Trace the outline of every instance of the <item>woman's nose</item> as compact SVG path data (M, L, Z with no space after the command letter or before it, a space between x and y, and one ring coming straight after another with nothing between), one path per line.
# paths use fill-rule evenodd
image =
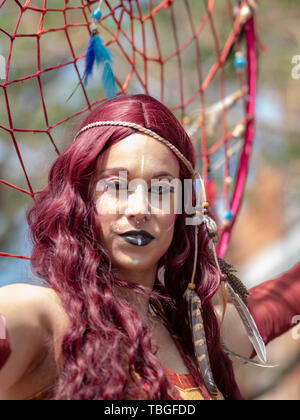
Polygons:
M128 197L128 205L126 211L126 215L129 216L135 216L139 215L143 216L149 214L148 192L146 187L142 185L138 185L133 192L129 192Z

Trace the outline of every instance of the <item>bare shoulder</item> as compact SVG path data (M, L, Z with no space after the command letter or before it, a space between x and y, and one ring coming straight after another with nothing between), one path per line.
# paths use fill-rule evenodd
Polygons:
M59 357L59 351L56 342L60 343L62 337L68 326L68 319L63 309L58 296L52 289L40 286L19 283L6 286L0 288L0 313L5 321L11 349L11 354L6 364L0 372L0 389L7 389L12 387L32 370L47 354L50 348L54 349L55 354Z
M43 286L35 285L24 283L15 283L0 287L0 297L1 301L10 302L14 301L23 302L30 301L31 303L36 302L46 296L54 293L52 289Z
M34 314L36 315L35 319L39 320L46 327L52 329L60 318L63 323L67 318L63 309L59 298L56 292L52 289L47 287L22 283L8 285L0 288L0 312L3 309L11 314L14 318L18 318L19 322L21 321L20 317L20 313L24 314L27 321L30 315Z

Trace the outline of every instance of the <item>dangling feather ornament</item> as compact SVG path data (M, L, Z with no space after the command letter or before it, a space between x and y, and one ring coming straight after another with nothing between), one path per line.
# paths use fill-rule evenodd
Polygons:
M229 297L236 309L242 321L247 332L248 337L253 346L260 361L260 364L256 362L234 353L227 349L227 353L253 364L268 367L274 367L267 364L267 357L265 344L261 336L254 320L247 306L247 297L249 293L247 289L241 281L235 274L236 271L232 265L227 263L224 259L218 258L218 264L222 274L222 278L225 283L225 288Z
M212 372L209 358L203 321L201 300L195 291L195 283L190 283L184 295L187 302L190 328L191 328L194 346L195 358L197 362L198 370L203 380L203 382L212 399L223 399L215 383Z
M243 323L250 341L252 344L262 364L266 365L267 361L265 344L259 332L255 322L247 306L247 295L249 294L246 288L241 281L234 275L235 271L234 267L218 257L216 253L215 244L218 240L217 224L208 215L209 202L203 202L203 221L205 225L211 241L210 247L212 255L222 279L225 283L225 289L228 295L235 307ZM248 361L251 362L250 358Z
M96 21L100 21L102 15L98 7L92 14L91 37L87 51L85 61L84 84L87 85L89 77L91 76L95 63L102 68L102 82L105 93L107 98L110 99L116 96L117 90L117 85L113 74L112 67L112 59L111 55L109 51L104 45L99 35L99 30L98 32Z
M202 187L202 197L205 201L202 201L202 222L206 227L208 234L211 239L210 244L210 250L221 277L225 284L225 289L228 295L235 307L245 327L248 336L263 366L270 367L267 363L266 350L264 342L260 334L253 318L247 306L247 295L249 294L246 288L241 281L235 275L235 268L217 256L216 251L215 244L219 240L217 226L213 219L209 215L209 204L206 199L206 194L205 187L200 174L196 173L195 175L195 179L199 180ZM191 298L191 292L187 291L186 296L190 307L192 307L191 301L196 301L196 294L194 291ZM192 277L191 286L195 286L194 281L197 253L197 241L195 241L195 253L194 268ZM197 339L194 329L194 323L193 316L190 314L193 332L193 336ZM200 212L196 211L195 220L201 219L198 214ZM226 352L239 357L235 354L226 348ZM248 362L258 364L257 362L247 359ZM206 381L209 384L212 379L212 375L210 375L210 379ZM196 236L198 231L198 226L195 226ZM197 304L201 308L201 302ZM211 371L210 370L208 365L207 372ZM202 360L206 360L204 356ZM240 358L246 359L241 356ZM212 387L212 393L214 390Z
M266 364L267 362L266 350L265 345L256 325L254 320L249 311L247 307L238 293L236 293L228 282L225 283L225 288L227 292L229 297L237 310L247 332L248 337L252 344L262 364Z
M100 9L101 8L102 0L100 0L98 9L94 10L92 14L91 37L85 57L85 69L84 74L74 90L65 101L68 102L74 94L82 82L82 78L85 86L87 86L89 77L92 75L95 63L102 68L102 84L107 99L110 99L116 96L117 92L117 85L112 68L112 58L110 52L104 45L99 35L99 32L97 28L97 21L99 22L102 16Z
M230 350L226 347L224 343L222 343L222 347L224 352L230 356L237 358L241 360L246 363L250 363L254 365L259 367L270 368L278 367L277 363L273 365L269 364L261 363L257 361L253 360L251 360L248 358L238 354Z
M191 280L184 294L184 297L187 302L188 315L190 328L191 329L194 347L195 358L197 363L198 370L203 380L203 382L212 399L223 399L221 394L216 386L211 368L207 346L206 338L202 314L202 306L200 298L196 292L195 293L196 286L194 282L196 270L198 253L198 239L199 225L202 221L202 219L199 211L196 211L193 217L194 221L195 232L194 265Z

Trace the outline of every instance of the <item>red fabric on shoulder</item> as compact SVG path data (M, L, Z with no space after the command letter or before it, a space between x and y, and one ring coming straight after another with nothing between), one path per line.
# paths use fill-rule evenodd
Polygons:
M248 298L248 307L266 344L277 337L281 335L294 326L299 321L300 311L300 262L290 270L272 280L267 281L249 290L251 294Z
M6 326L5 318L4 317L0 315L0 369L2 368L7 361L11 353L11 350L7 333Z

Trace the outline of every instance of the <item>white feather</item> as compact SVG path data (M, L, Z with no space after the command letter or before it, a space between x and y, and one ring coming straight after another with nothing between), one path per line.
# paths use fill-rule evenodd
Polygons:
M269 368L273 368L278 366L277 364L273 365L267 364L263 364L251 359L245 357L234 352L230 350L223 344L222 345L223 351L230 356L235 357L245 362L246 363L250 363L256 366L261 367Z
M248 337L254 348L258 357L263 364L267 364L266 348L263 340L259 332L255 322L246 305L242 300L238 294L234 291L230 284L226 282L225 284L226 290L235 307L238 312L241 319L246 329Z

